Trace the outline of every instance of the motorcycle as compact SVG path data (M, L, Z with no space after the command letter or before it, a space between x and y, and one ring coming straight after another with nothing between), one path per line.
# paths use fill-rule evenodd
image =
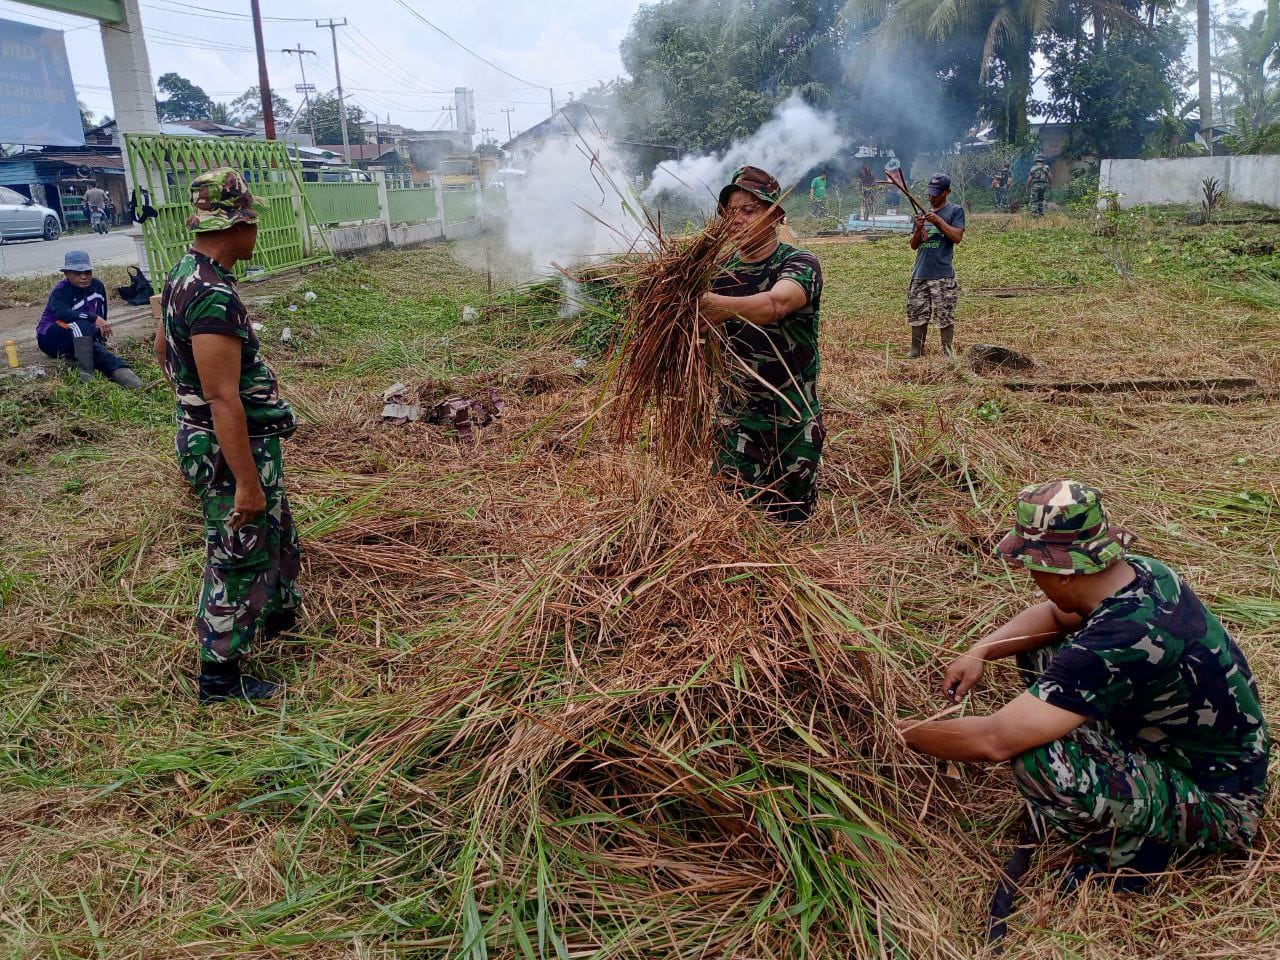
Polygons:
M92 206L90 209L90 222L91 228L95 233L106 234L109 230L106 220L105 210L99 206Z

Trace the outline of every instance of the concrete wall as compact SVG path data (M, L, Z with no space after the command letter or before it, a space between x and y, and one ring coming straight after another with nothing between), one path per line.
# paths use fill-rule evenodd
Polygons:
M1280 208L1280 155L1264 156L1222 156L1143 160L1103 160L1100 167L1100 191L1120 193L1119 204L1124 208L1145 205L1176 205L1199 204L1203 198L1202 181L1206 178L1216 178L1231 200L1260 203Z
M442 239L451 240L477 235L480 231L480 223L474 219L441 225L439 221L429 221L411 224L391 224L376 222L328 227L322 231L333 254L339 255L386 246L401 247ZM319 247L323 247L317 235L314 239ZM314 234L318 233L317 228L312 228Z

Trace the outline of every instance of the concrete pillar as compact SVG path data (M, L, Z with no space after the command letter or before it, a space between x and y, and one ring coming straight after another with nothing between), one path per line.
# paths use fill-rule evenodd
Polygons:
M385 170L375 169L370 171L374 178L378 193L379 216L383 223L389 228L391 223Z
M441 225L442 234L446 223L445 216L444 195L442 173L438 171L433 174L433 181L434 185L436 206L438 219Z
M121 0L122 17L119 23L101 23L100 28L117 129L120 135L126 189L131 196L135 186L129 158L123 135L127 132L156 134L160 132L155 106L155 95L148 54L145 44L138 0ZM140 228L136 224L129 230L133 236L140 266L146 271L148 266ZM127 209L129 196L125 196L120 209ZM157 197L152 200L157 204L161 198Z

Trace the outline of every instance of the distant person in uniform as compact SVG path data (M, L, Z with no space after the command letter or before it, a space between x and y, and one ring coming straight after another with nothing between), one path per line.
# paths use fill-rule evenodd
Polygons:
M1044 216L1045 196L1052 179L1052 174L1043 154L1037 154L1034 165L1029 172L1026 183L1031 195L1032 216L1039 217Z
M96 371L127 389L137 389L143 384L130 368L129 363L106 348L106 341L113 330L107 320L107 293L102 281L94 277L90 255L85 251L74 250L66 252L62 270L64 279L54 285L37 326L37 343L42 352L51 357L74 362L82 381L91 381Z

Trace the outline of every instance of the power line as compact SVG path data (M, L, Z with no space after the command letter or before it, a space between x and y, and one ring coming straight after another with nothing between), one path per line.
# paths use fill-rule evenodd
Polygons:
M356 35L363 40L362 47L366 44L388 63L413 81L423 83L426 87L438 90L442 92L448 92L446 89L425 81L419 80L413 69L406 67L380 48L377 42L364 33L356 24L352 24L352 28Z
M215 16L220 19L241 19L248 20L252 19L252 15L232 11L206 7L180 2L180 0L158 0L165 7L158 7L153 4L145 3L141 5L154 9L184 15ZM315 18L262 17L262 20L276 22L309 22ZM165 8L187 8L197 13L187 14L179 10L170 9L166 11Z
M439 27L425 17L403 0L396 0L397 3L416 18L475 58L514 80L531 88L543 88L539 85L531 83L527 80L511 73L465 45L450 34Z

